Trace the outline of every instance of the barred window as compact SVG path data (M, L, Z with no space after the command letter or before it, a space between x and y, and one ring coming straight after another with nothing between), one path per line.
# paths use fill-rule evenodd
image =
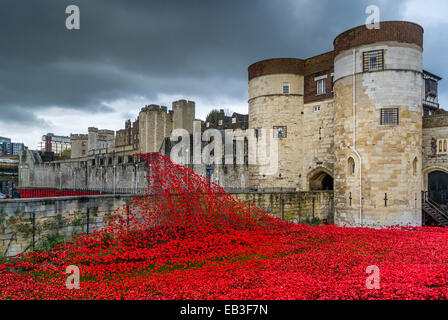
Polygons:
M375 50L377 51L373 51L365 52L363 54L363 68L364 72L370 72L384 70L384 50Z
M287 127L285 126L274 126L273 128L274 134L274 138L276 138L283 139L287 137Z
M399 125L399 108L383 108L385 109L381 109L381 125L389 125L391 126L395 125Z

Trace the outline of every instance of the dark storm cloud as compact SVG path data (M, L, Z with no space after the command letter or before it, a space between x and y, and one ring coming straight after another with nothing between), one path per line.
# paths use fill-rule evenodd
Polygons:
M0 38L2 42L0 53L0 121L40 121L33 113L53 106L95 112L113 112L104 102L140 96L148 97L149 102L160 94L204 97L225 96L240 99L247 99L247 66L258 60L274 57L307 57L331 50L334 37L348 28L365 23L365 12L366 5L382 3L377 1L285 0L280 1L266 0L231 0L223 1L167 0L163 1L145 0L120 1L116 0L42 0L36 1L8 0L1 3L0 18ZM70 31L65 28L65 8L72 3L78 5L81 12L81 31ZM395 18L400 2L394 1L382 7L382 19ZM17 106L15 112L4 112L12 106ZM18 116L27 110L27 116Z

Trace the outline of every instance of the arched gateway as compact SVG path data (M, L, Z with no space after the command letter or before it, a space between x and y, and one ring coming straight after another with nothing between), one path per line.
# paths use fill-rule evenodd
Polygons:
M310 173L309 178L309 183L310 191L327 191L334 190L334 182L333 178L329 172L325 169L323 168L319 168Z
M428 194L430 199L435 202L442 205L448 205L448 173L441 171L434 171L428 174Z

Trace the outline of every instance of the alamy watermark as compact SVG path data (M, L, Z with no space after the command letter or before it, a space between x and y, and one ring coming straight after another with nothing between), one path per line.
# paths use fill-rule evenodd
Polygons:
M80 28L80 10L78 6L74 5L68 5L66 9L65 13L70 15L66 18L65 25L68 30L79 30Z
M261 175L274 175L278 172L279 166L279 135L278 130L274 129L221 130L213 129L209 129L203 132L201 130L200 124L194 123L192 136L186 129L179 129L173 130L170 139L174 145L170 153L170 157L173 162L183 165L245 165L258 166Z
M71 265L67 267L65 273L70 275L68 277L66 280L66 288L70 290L76 289L80 289L80 272L78 267L73 265Z
M380 8L375 5L371 5L366 8L366 9L365 13L369 15L366 20L365 24L367 28L367 29L371 30L376 29L380 29Z
M380 283L380 268L375 265L371 265L373 266L368 266L366 269L366 273L370 275L367 279L366 282L366 288L370 290L378 290L381 288Z

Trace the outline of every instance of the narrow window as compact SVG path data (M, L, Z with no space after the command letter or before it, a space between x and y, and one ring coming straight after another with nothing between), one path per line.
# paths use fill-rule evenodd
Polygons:
M413 162L413 174L416 175L417 175L418 161L417 157L416 157Z
M317 95L321 95L326 93L326 79L322 79L317 81Z
M348 160L348 171L350 176L354 176L355 174L355 162L353 158L351 156Z
M283 83L283 94L290 94L290 84L288 83Z
M380 124L382 125L389 126L394 126L399 124L399 108L384 108L382 109L381 110L381 120Z

